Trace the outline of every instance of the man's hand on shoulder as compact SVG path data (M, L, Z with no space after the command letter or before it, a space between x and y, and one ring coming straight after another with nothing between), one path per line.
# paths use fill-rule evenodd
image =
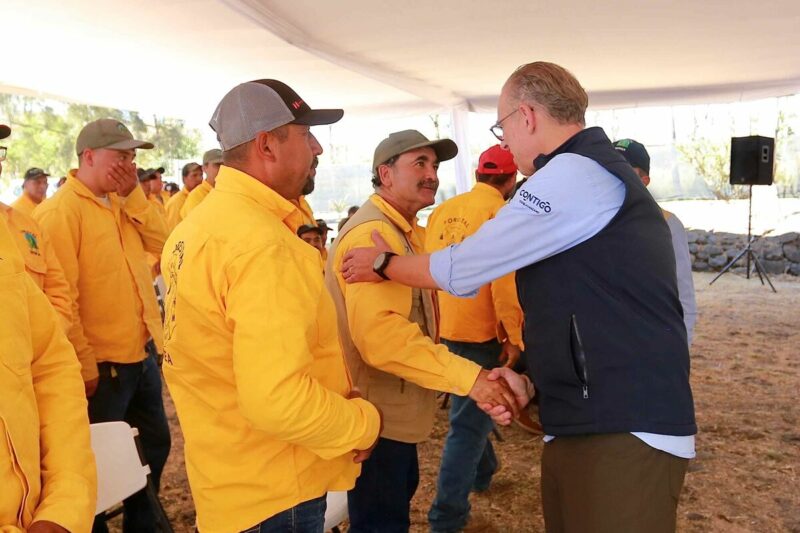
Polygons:
M377 230L372 230L372 237L375 247L367 248L355 248L348 251L344 257L341 269L342 276L347 283L368 282L379 282L384 280L374 270L374 265L377 258L381 253L391 251L391 247L383 238Z

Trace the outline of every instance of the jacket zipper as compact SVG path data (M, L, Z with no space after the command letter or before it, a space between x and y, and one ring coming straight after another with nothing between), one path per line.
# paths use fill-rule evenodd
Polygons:
M588 374L586 357L579 331L576 316L572 314L570 324L572 332L572 336L575 342L573 353L573 357L577 364L578 377L582 385L582 393L583 399L589 399L588 382Z

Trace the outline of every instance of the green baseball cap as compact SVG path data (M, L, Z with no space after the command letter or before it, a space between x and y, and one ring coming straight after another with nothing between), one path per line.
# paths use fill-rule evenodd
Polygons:
M430 140L417 130L405 130L397 132L391 133L388 137L379 143L375 150L372 168L375 173L378 166L384 163L393 157L412 150L425 147L430 147L435 151L440 162L449 160L454 158L458 152L458 148L455 142L450 139L444 139Z
M100 119L89 123L82 129L78 136L76 143L76 152L79 156L85 149L108 149L127 150L140 148L143 149L151 149L155 146L149 142L134 139L133 135L125 125L118 121L113 119Z
M211 163L215 163L222 164L223 162L222 149L212 149L205 152L202 159L204 165Z

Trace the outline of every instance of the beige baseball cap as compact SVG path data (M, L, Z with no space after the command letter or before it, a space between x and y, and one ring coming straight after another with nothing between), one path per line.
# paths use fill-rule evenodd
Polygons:
M204 165L211 163L215 163L222 164L223 162L222 149L212 149L205 152L202 159Z
M85 149L108 149L127 150L140 148L143 149L151 149L155 146L149 142L134 139L133 135L125 125L118 121L113 119L100 119L89 123L82 129L78 136L76 143L76 152L79 156Z
M458 152L458 148L455 142L450 139L444 139L430 140L417 130L405 130L397 132L391 133L388 137L379 143L375 150L372 168L374 172L378 167L393 157L415 149L426 147L431 147L435 152L440 162L449 160L454 158Z

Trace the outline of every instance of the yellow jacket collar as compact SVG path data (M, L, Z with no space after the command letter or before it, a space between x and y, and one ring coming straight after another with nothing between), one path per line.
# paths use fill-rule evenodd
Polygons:
M402 231L407 234L412 234L417 226L417 217L414 217L411 223L392 206L377 194L370 195L370 200Z
M90 199L99 205L108 208L105 204L101 202L87 186L77 178L75 169L68 171L67 180L62 187L64 190L71 190L80 196ZM109 193L107 195L112 206L119 206L119 199L117 193Z
M295 233L302 224L302 216L298 208L290 201L284 198L269 187L248 174L233 168L222 165L218 174L215 188L220 191L243 195L251 199L278 217Z
M494 187L490 185L485 183L477 182L472 190L477 191L495 196L502 199L502 195L499 190Z

